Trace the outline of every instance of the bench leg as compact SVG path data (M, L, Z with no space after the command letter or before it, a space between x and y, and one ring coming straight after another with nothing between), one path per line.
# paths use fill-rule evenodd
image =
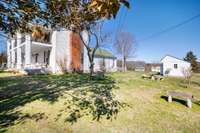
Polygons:
M192 104L191 99L187 99L187 106L190 108L192 108Z
M171 103L172 101L172 96L169 95L168 98L168 102Z

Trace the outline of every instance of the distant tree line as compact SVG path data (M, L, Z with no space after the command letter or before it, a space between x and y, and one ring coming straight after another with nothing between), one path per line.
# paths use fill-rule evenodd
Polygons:
M127 70L132 71L134 71L138 68L144 68L145 70L146 63L143 61L126 61L126 64ZM117 63L117 67L122 68L123 62L122 60L118 60Z

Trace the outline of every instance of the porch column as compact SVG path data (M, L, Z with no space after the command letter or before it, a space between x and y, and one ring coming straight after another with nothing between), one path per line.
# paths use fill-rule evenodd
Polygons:
M10 52L10 48L11 42L9 38L7 41L7 68L8 68L12 67L10 66L11 62L11 60L10 55L11 57Z
M22 63L21 50L20 43L21 45L21 34L19 33L17 33L17 69L21 69Z
M31 64L31 37L28 33L25 38L25 67L29 67Z
M13 38L11 41L11 68L14 68L15 57L14 44L15 40Z

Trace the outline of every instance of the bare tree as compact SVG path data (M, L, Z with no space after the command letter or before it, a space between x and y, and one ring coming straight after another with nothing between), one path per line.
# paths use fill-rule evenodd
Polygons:
M191 67L189 68L184 68L182 69L182 73L186 82L188 83L188 87L189 87L191 83L192 73L192 68Z
M107 34L103 33L102 34L103 25L103 21L96 23L92 25L93 26L87 29L85 29L85 31L87 35L87 39L83 38L85 37L84 34L80 33L79 34L80 37L82 42L86 49L90 64L90 78L91 78L94 72L94 59L95 53L98 48L102 46L104 41L107 40L108 36Z
M133 56L134 56L134 55L136 51L136 45L135 40L132 34L128 32L120 32L117 36L116 42L114 44L114 48L115 48L117 53L121 55L122 59L122 68L124 72L127 70L126 65L126 61L128 57Z

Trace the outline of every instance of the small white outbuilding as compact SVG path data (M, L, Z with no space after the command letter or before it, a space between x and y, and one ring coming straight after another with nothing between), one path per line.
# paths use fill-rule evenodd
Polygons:
M191 64L190 63L185 61L172 56L167 55L167 57L166 55L163 59L162 57L161 64L162 62L161 70L161 74L165 76L169 76L182 77L184 76L184 72L185 70L189 70L191 66Z

